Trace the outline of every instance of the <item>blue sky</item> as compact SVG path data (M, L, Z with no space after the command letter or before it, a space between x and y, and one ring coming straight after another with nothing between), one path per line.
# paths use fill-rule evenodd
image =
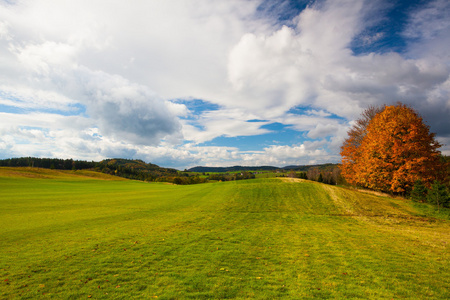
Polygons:
M123 1L82 1L19 0L0 2L0 158L28 156L99 160L112 157L135 158L167 167L182 169L195 166L266 165L280 166L340 162L339 149L351 124L368 105L394 104L400 100L418 111L443 145L441 152L450 156L450 4L447 0L391 1L335 0L331 1L236 0L224 1L198 0L134 1L132 6Z

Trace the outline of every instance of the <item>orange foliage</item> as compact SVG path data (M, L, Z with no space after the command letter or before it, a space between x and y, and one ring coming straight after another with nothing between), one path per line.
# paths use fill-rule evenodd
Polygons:
M437 149L441 146L434 138L434 134L429 132L429 127L423 123L422 118L412 109L402 104L385 107L383 111L378 113L372 118L367 127L363 138L359 145L355 146L351 143L352 137L349 131L349 137L341 148L342 162L342 175L350 183L376 190L398 193L410 191L416 180L421 180L424 184L429 185L435 180L440 180L444 173L443 165L440 161L440 153Z
M342 163L341 168L342 175L346 178L347 182L351 184L358 184L355 175L354 177L355 172L356 162L360 160L361 153L360 152L360 146L366 134L366 129L373 117L384 110L384 106L378 107L371 106L363 112L361 117L359 118L348 132L348 137L341 148Z

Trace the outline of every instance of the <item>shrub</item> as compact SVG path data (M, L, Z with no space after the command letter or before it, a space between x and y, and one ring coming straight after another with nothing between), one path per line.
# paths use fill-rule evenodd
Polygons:
M428 192L427 197L427 201L430 203L437 205L438 209L439 211L441 207L449 207L450 201L449 197L449 193L446 186L436 181L431 185L431 189Z
M410 199L416 202L424 202L426 199L427 195L427 191L428 191L424 184L423 184L421 180L417 180L414 185L412 190L410 194Z

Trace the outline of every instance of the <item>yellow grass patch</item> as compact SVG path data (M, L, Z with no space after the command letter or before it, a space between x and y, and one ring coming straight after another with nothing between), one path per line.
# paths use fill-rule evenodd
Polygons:
M25 167L0 167L0 177L25 178L48 179L60 179L62 178L67 179L71 178L76 179L91 178L105 180L118 180L122 181L127 179L98 172L85 170L79 170L75 171L69 170L55 170L39 168Z

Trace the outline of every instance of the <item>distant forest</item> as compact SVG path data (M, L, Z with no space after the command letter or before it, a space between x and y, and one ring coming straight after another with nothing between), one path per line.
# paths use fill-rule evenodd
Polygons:
M283 170L290 171L290 170L307 172L309 170L313 168L324 169L324 168L335 167L339 164L326 163L328 164L306 165L292 165L279 168L280 167L268 166L243 166L221 167L209 167L199 166L188 169L185 171L192 172L227 172L248 171L272 171Z
M44 158L26 157L19 158L12 158L0 160L0 166L9 167L31 167L51 169L68 170L75 170L90 169L95 168L98 164L98 162L90 161L82 161L70 159Z
M273 171L281 169L276 167L270 166L252 166L254 167L247 166L243 166L221 167L212 167L196 166L198 167L194 167L187 170L185 171L192 172L201 172L199 173L208 172L212 172L217 173L228 172L249 171Z

